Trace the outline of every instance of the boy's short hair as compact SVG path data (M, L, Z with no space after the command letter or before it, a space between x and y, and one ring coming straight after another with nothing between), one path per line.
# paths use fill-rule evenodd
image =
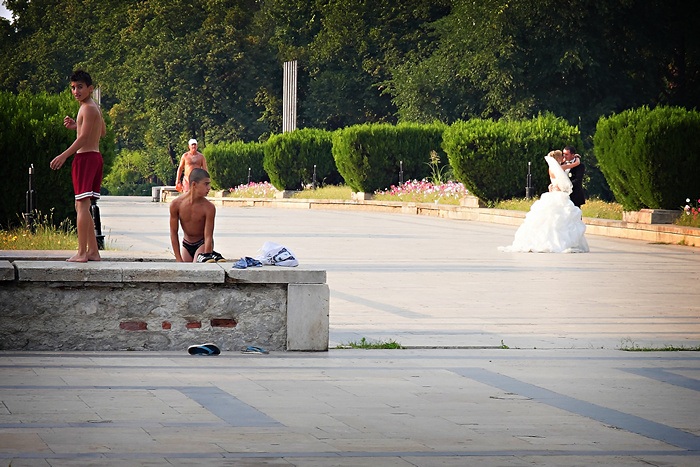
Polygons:
M189 180L190 184L195 183L201 182L202 180L206 178L210 178L210 177L209 173L205 170L200 168L195 168L190 172L189 176Z
M89 86L93 84L90 74L85 71L81 69L78 69L73 72L70 77L70 82L82 82Z

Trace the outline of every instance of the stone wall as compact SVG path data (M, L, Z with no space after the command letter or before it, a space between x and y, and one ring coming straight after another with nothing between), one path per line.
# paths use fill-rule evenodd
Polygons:
M230 265L163 262L101 262L82 264L52 261L0 261L0 350L184 350L190 345L214 341L222 350L236 351L253 344L271 350L324 351L328 349L328 318L329 292L324 271L269 266L243 270L230 269Z

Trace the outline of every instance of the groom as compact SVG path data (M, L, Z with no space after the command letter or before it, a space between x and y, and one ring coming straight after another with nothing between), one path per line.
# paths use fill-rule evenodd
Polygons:
M585 167L582 161L576 166L570 169L569 176L573 186L572 193L569 195L571 200L574 205L580 208L585 202L585 197L582 184L585 171ZM574 160L576 156L575 148L571 146L567 146L562 150L565 163Z

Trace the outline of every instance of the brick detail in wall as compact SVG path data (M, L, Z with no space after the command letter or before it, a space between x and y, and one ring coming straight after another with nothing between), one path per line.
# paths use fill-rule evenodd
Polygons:
M237 323L234 319L222 318L213 318L215 319L211 319L210 323L212 327L222 327L231 328L236 327Z
M147 323L143 321L124 321L120 323L120 329L130 331L138 331L147 330ZM229 318L212 318L210 322L211 327L233 328L237 326L237 322L233 319ZM200 329L202 325L201 321L191 321L186 323L186 329ZM172 323L169 321L164 321L160 324L163 330L172 330Z
M147 330L147 323L142 321L124 321L119 324L120 329L130 331L138 331Z

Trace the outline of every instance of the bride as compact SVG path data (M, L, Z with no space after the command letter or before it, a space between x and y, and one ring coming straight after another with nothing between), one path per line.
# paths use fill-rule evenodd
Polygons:
M572 203L569 196L572 190L572 184L567 175L561 167L563 156L560 150L549 152L545 159L548 165L551 183L549 187L549 192L543 194L531 207L523 223L517 230L512 245L505 247L499 247L499 251L512 252L559 252L563 253L588 252L589 250L584 234L586 227L582 220L581 210Z

